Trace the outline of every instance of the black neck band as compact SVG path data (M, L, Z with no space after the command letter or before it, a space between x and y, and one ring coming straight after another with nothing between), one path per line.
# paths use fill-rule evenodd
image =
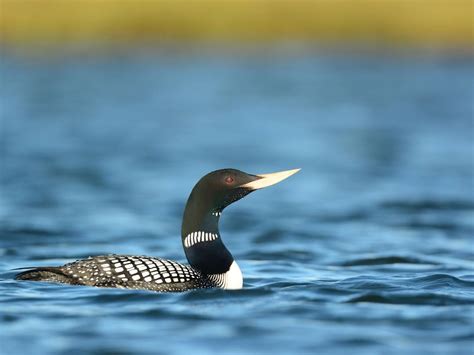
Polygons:
M215 274L224 273L228 271L234 259L223 243L219 233L218 226L220 211L209 205L208 201L199 197L199 193L193 190L188 200L184 213L182 227L182 240L183 246L187 259L191 266L206 274ZM211 240L195 243L191 246L187 247L185 241L191 234L197 232L206 233L210 233L218 238L213 237Z

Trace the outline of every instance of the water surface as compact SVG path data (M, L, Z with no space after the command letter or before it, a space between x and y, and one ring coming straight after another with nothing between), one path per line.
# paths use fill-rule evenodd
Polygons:
M474 66L470 57L428 54L353 54L315 50L297 54L283 51L242 53L159 51L27 58L4 52L1 64L2 139L0 261L0 344L4 354L207 354L211 353L300 354L470 354L474 340L474 260L473 83ZM256 192L228 208L221 219L221 234L245 275L245 288L239 291L203 290L172 294L68 286L14 281L15 267L58 265L91 255L114 253L148 255L185 261L179 238L182 210L193 184L208 171L231 166L255 174L301 167L302 171L280 185Z

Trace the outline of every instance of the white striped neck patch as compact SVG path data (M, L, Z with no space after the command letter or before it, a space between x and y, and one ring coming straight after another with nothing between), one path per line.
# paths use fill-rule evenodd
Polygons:
M214 233L199 231L195 232L193 232L187 235L185 239L184 240L184 245L187 249L188 248L198 243L209 242L215 240L219 238L219 235Z

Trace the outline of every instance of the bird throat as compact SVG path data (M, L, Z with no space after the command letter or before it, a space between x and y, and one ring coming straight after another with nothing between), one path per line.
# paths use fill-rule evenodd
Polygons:
M225 246L221 238L218 227L221 211L208 203L210 202L199 198L193 191L189 198L184 212L182 228L182 241L185 254L190 265L196 269L207 275L225 273L229 270L234 260L231 254Z

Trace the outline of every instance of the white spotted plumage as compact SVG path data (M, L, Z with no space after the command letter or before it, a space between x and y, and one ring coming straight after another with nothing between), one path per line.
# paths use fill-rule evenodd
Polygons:
M195 288L204 287L212 287L211 283L205 279L201 273L189 266L185 265L169 260L146 257L134 256L128 256L104 256L82 260L65 265L64 270L65 274L74 279L79 283L94 286L137 288L147 288L152 290L165 291L177 291L187 289L190 282Z

